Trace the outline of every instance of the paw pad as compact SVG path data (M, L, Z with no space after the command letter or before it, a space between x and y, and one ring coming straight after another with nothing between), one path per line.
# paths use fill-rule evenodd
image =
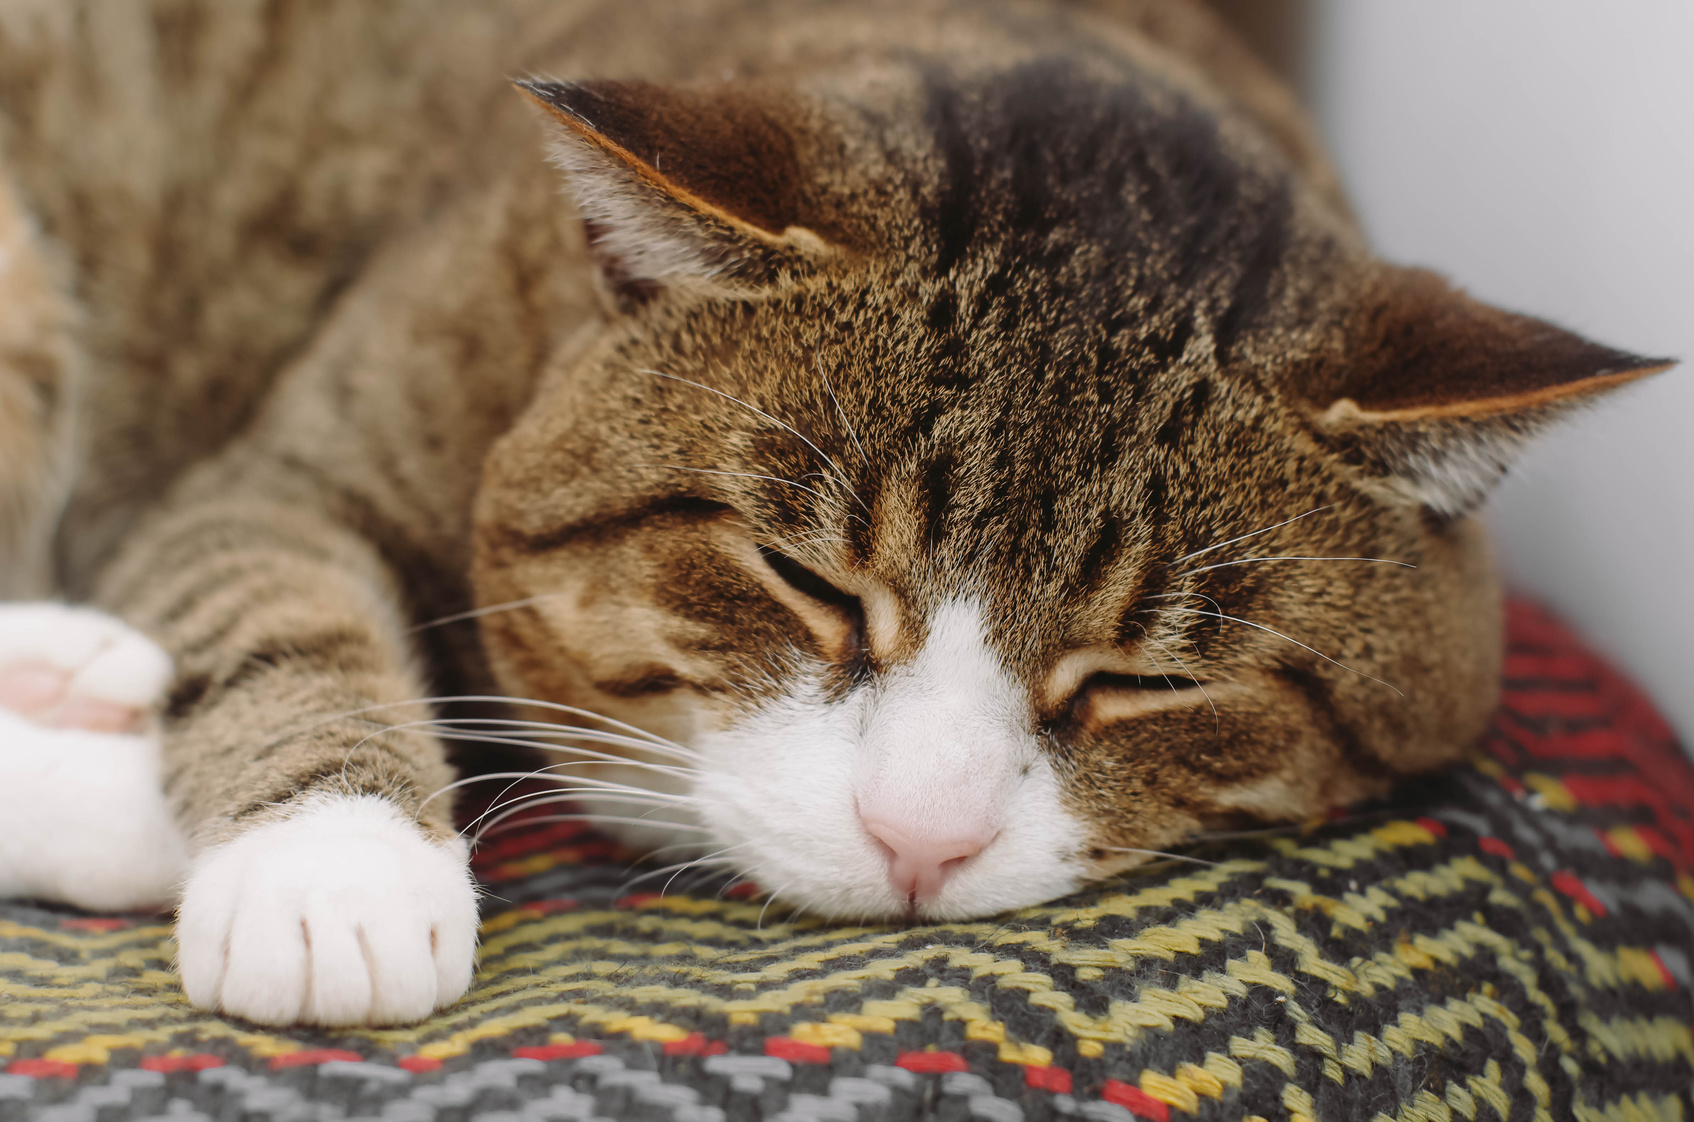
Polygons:
M171 660L156 644L117 619L94 610L54 604L0 604L0 707L25 717L42 727L118 733L139 731L170 680Z

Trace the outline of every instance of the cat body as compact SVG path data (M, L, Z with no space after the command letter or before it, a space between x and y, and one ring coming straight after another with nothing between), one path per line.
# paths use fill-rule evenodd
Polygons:
M114 734L159 754L159 788L134 792L136 851L154 855L129 904L168 898L183 856L179 965L191 1000L262 1022L411 1020L459 996L470 978L476 909L454 823L446 742L553 744L567 794L650 848L679 843L822 915L956 919L1043 901L1216 824L1304 817L1456 758L1483 729L1498 668L1499 595L1472 510L1524 439L1572 405L1659 366L1472 302L1433 277L1372 259L1293 103L1195 4L1168 2L1022 4L292 3L156 3L15 4L0 14L0 228L17 263L0 283L0 492L16 596L56 590L120 616L73 650L33 607L0 609L0 703L24 666L48 684L0 734L0 761L53 753L97 701L125 715ZM79 900L76 875L49 876L58 812L42 812L25 853L0 849L0 888ZM155 711L94 668L113 650L155 682L158 663L146 634L175 667ZM441 695L527 698L475 728L431 719ZM95 775L124 740L82 748Z

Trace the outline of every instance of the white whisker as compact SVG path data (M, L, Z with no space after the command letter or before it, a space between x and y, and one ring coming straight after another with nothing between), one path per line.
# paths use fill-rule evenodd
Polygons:
M641 728L593 711L560 703L501 695L442 695L404 701L376 704L326 716L289 734L295 735L338 720L360 717L366 714L406 706L431 706L449 704L483 703L530 707L587 718L621 730L677 754L699 759L698 754L682 745ZM565 729L572 726L555 726Z
M714 898L721 900L729 891L742 884L749 883L749 878L744 875L737 875L724 885L714 894Z
M785 885L767 894L766 902L759 912L756 924L756 931L762 931L764 917L766 913L781 893L785 891L789 885Z
M484 819L489 819L476 836L481 837L498 824L535 807L578 801L581 795L589 794L608 801L633 803L640 806L644 802L655 802L647 814L676 805L625 795L609 794L591 789L583 791L567 788L560 793L525 796L487 811L465 826L468 831ZM690 830L703 833L709 832L705 827L687 823L679 823L664 819L651 819L645 815L625 820L635 824L653 826L666 829Z
M593 824L624 824L642 826L650 826L669 829L706 831L704 827L658 820L588 813L539 816L497 826L491 825L479 831L473 840L478 841L502 830L556 823L578 821Z
M820 379L823 383L840 417L847 432L859 453L862 461L868 466L870 461L858 436L844 410L822 366L821 359L815 359L815 363Z
M700 842L679 842L656 848L645 853L645 858L652 859L673 849L699 849Z
M716 864L727 864L729 859L725 858L720 859L702 858L697 860L668 865L661 868L650 870L624 881L617 889L617 895L623 895L631 888L643 881L669 873L673 875L660 891L660 895L664 895L673 880L687 870Z
M658 752L654 745L613 734L587 730L559 732L536 728L528 737L495 729L460 728L454 718L446 721L423 721L414 723L423 730L445 738L476 739L556 753L572 753L602 759L609 763L625 764L653 769L665 769L678 774L699 775L698 769L679 764L662 764L639 758L585 748L569 743L550 743L541 738L602 744L670 758L670 754ZM409 725L391 726L396 730L409 729Z
M1319 561L1342 562L1364 562L1394 565L1410 569L1417 569L1416 565L1396 560L1370 557L1271 556L1240 559L1212 564L1181 572L1176 576L1183 577L1227 567L1266 562L1302 562Z
M415 625L407 633L415 633L443 625L475 619L505 611L513 610L562 596L564 593L549 593L482 607L453 614Z
M1171 860L1196 864L1209 867L1216 867L1219 863L1177 853L1132 847L1098 847L1108 852L1139 854Z
M693 795L682 795L573 775L568 780L584 791L625 793L680 806L699 801ZM535 771L521 772L494 772L460 778L439 788L424 800L422 806L447 793L480 782L506 779L516 783L528 779L556 782L555 777L549 775L550 767Z
M444 730L439 726L454 724L456 719L436 719L389 726L383 732L411 732L436 736L441 739L472 743L486 743L560 753L575 753L609 765L625 766L677 776L694 776L700 774L697 769L649 762L573 745L550 744L526 738L452 727ZM651 751L653 746L614 735L585 731L556 735L614 746L625 746ZM469 718L456 720L478 720Z
M1162 651L1176 662L1183 673L1200 691L1214 714L1216 731L1221 732L1221 719L1214 703L1197 676L1190 672L1184 662L1163 643L1155 639L1142 627L1144 638ZM1179 692L1175 684L1162 670L1161 673L1174 692Z
M620 895L636 884L643 880L669 872L673 874L660 891L661 896L668 892L670 886L678 876L692 868L702 868L718 865L730 865L733 859L723 855L751 844L749 841L715 851L693 860L672 865L646 873L625 882L619 889Z
M1295 639L1263 625L1220 612L1207 612L1196 609L1176 608L1166 608L1159 611L1206 616L1239 623L1263 631L1293 644L1344 670L1384 686L1404 698L1404 694L1391 684L1348 666L1325 654Z
M638 771L685 779L702 774L692 769L680 769L597 752L591 749L539 744L520 739L453 733L434 733L439 739L469 743L485 743L559 753L575 753L587 757L548 765L548 770L587 767L627 767Z
M699 870L709 876L716 871L733 867L733 858L716 858L714 859L704 859L680 870L671 877L660 890L660 896L665 895L678 877L691 869ZM702 878L697 878L693 883L697 884Z
M499 703L507 705L529 707L581 717L602 723L680 755L698 759L700 755L690 748L639 727L591 710L555 702L498 695L451 695L420 699L423 703L436 704L459 703ZM549 727L570 728L575 726L557 725Z
M790 425L740 399L721 390L666 373L643 369L642 373L679 382L715 394L740 405L759 416L781 427L801 440L829 465L835 473L835 481L841 484L852 498L869 514L869 509L853 488L840 467L832 458L808 438Z
M1272 531L1323 511L1332 509L1335 504L1329 504L1275 524L1216 544L1173 559L1170 564L1178 564L1228 546Z
M574 763L558 764L530 772L497 772L465 777L432 793L425 803L451 790L486 780L506 779L511 781L484 812L465 826L466 831L488 816L509 807L521 808L539 802L575 801L578 796L589 795L611 801L651 804L655 809L696 805L704 801L695 795L661 791L582 776L558 777L551 773L563 768L581 765L582 760ZM528 778L549 783L548 789L508 801L502 801L514 787ZM495 820L502 820L511 814L505 814Z
M760 480L787 485L804 491L823 501L828 501L827 496L804 484L790 479L757 473L737 472L718 469L703 469L671 464L634 464L635 467L650 467L719 476L736 477Z

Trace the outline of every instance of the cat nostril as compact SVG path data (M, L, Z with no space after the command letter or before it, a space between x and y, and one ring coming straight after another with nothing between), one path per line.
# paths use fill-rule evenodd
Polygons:
M995 835L994 831L985 829L938 837L906 830L877 819L865 818L864 826L871 837L886 854L889 880L897 895L913 905L928 903L938 896L945 882L985 848Z

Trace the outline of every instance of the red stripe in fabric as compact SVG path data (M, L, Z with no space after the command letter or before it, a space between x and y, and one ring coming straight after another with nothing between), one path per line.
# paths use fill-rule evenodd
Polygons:
M1125 1107L1137 1116L1155 1122L1169 1122L1169 1109L1166 1104L1142 1092L1138 1087L1116 1080L1108 1079L1102 1089L1101 1098Z
M896 1066L918 1073L939 1073L967 1071L969 1065L963 1056L957 1053L944 1051L929 1052L923 1051L900 1052L896 1060Z

